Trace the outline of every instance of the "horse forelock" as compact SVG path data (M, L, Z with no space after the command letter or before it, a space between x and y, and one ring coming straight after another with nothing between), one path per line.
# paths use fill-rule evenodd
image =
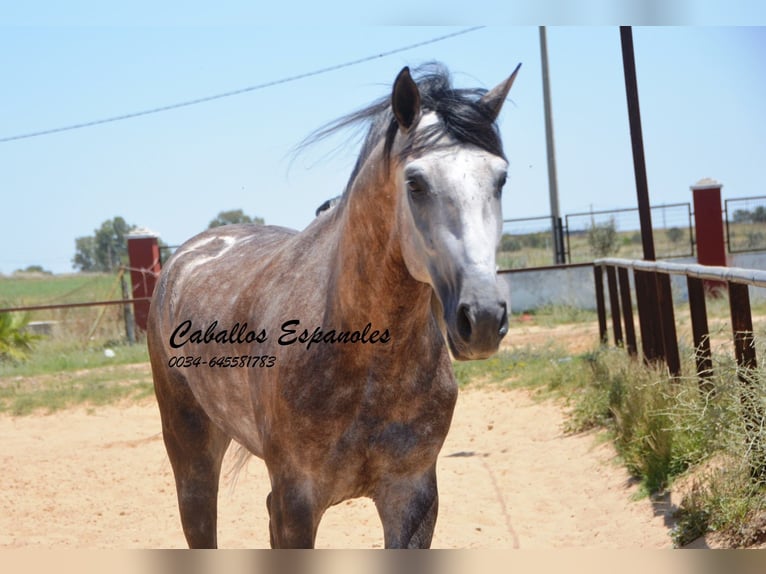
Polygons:
M421 101L421 119L429 112L435 113L438 121L430 123L426 126L416 126L398 153L403 157L418 155L440 146L445 140L449 145L456 144L472 145L505 159L499 131L494 118L494 112L480 99L488 90L478 88L474 89L457 89L452 86L450 75L446 68L439 64L429 64L416 70L416 79ZM395 120L387 132L386 149L390 151L393 146L393 140L398 132Z
M371 159L379 143L383 142L383 160L388 166L394 151L394 144L398 134L406 139L396 146L398 159L419 155L445 145L465 144L474 146L505 159L499 130L495 121L495 113L480 99L488 91L482 88L468 89L453 88L450 73L445 66L435 61L416 68L413 75L421 98L421 118L431 112L436 114L438 121L422 126L417 125L402 136L390 105L391 96L387 95L377 100L368 106L336 120L314 132L298 148L303 148L345 129L364 125L368 126L359 154L346 186L346 192L350 189L366 162Z

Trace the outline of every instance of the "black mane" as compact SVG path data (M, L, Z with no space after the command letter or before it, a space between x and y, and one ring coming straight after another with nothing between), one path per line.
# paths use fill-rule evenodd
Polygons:
M459 143L472 145L505 159L499 131L494 121L494 114L480 99L488 91L482 88L470 89L456 89L452 87L450 74L444 65L437 63L430 63L415 69L413 76L420 92L422 113L433 111L438 115L440 121L422 130L416 130L416 137L411 137L402 150L402 156L417 155L438 145L437 141L444 135ZM384 151L385 161L389 160L398 125L391 109L391 96L387 95L368 106L334 121L313 133L301 144L302 148L325 138L343 129L369 123L369 128L356 163L347 185L348 189L374 148L381 138L385 138Z

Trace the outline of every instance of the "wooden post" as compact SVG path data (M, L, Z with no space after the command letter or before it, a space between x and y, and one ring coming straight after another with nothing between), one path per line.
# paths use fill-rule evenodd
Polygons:
M128 235L127 240L132 288L132 295L134 299L148 298L144 300L134 302L135 325L142 331L146 330L150 301L147 299L151 297L160 272L160 256L157 235L142 229Z
M670 277L668 273L656 273L656 280L658 308L661 319L664 356L667 366L669 372L672 377L677 377L681 375L681 366L677 340L677 334L675 324Z
M637 355L637 346L632 306L629 277L627 268L619 267L618 272L621 300L621 305L625 327L626 348L629 354L634 357Z
M128 343L132 345L135 343L135 328L133 316L130 305L126 303L123 306L123 319L125 324L126 336ZM122 298L124 300L130 300L130 295L125 277L125 271L124 267L121 267L120 272L120 278Z
M712 179L703 179L691 186L693 195L695 232L697 251L697 262L703 265L720 266L727 266L725 246L725 239L722 213L721 194L722 184ZM724 282L705 280L704 284L706 291L712 295L719 296L721 291L726 287Z
M736 359L739 367L744 370L754 369L757 365L753 331L748 285L729 282L729 300Z
M754 387L758 382L753 370L757 367L748 286L729 281L728 285L731 317L736 359L738 364L738 377L742 384L740 399L743 409L743 418L748 444L748 452L751 476L757 480L762 480L766 475L766 445L762 444L759 438L762 434L762 428L765 418L763 405L752 397Z
M615 345L619 347L623 346L623 340L621 324L621 319L620 306L617 286L615 268L611 265L606 266L607 279L610 301L610 309L611 311Z
M599 341L602 346L608 343L605 298L604 300L603 277L602 266L598 265L594 265L594 278L599 328Z
M697 374L700 378L700 388L703 393L712 392L712 385L709 380L712 375L712 362L704 287L701 279L687 275L687 284L694 345Z
M634 279L639 317L639 323L644 360L649 363L664 359L664 353L661 324L661 315L658 311L658 306L656 280L656 273L652 271L646 271L634 270Z

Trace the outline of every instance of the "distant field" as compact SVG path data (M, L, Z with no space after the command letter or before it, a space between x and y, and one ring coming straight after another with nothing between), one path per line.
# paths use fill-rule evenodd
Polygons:
M0 304L4 307L82 302L106 299L114 288L114 296L119 295L119 286L116 275L108 274L78 274L56 275L20 274L14 276L0 277Z
M502 243L497 255L497 264L500 269L516 269L552 265L553 261L550 233L537 233L533 234L517 234L512 236L516 241L507 240L505 245L513 249L502 250ZM688 236L688 229L683 230L680 237L670 235L669 230L657 228L654 233L655 248L659 258L688 256L691 251ZM643 257L640 231L635 231L617 232L613 251L610 256L633 259ZM591 262L595 257L586 232L570 232L569 243L564 246L570 250L570 263Z
M506 230L497 253L497 264L499 269L517 269L553 265L553 258L552 240L550 231L539 231L526 233ZM688 225L675 227L655 227L653 233L656 254L658 259L692 256ZM730 252L766 250L766 226L762 223L729 223ZM611 256L630 259L643 259L643 252L641 233L637 230L617 231ZM593 249L588 240L587 228L578 230L570 229L569 240L565 245L569 252L569 262L575 263L589 262L596 258Z
M120 283L117 274L78 274L56 275L18 274L13 276L0 278L0 307L15 307L41 305L50 305L119 299L121 295ZM50 322L53 326L53 334L58 343L68 342L79 345L97 345L104 341L121 340L125 335L123 312L123 305L76 308L55 309L26 312L29 322Z

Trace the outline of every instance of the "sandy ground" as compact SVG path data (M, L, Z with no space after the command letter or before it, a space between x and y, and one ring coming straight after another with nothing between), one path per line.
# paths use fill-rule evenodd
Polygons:
M636 491L625 471L616 463L613 448L593 434L567 436L562 433L563 416L560 408L552 403L535 401L524 391L461 390L452 428L439 460L440 512L433 544L435 548L609 548L670 548L669 528L664 513L647 499L633 500ZM149 400L143 404L70 410L52 415L18 417L0 416L0 547L113 548L172 548L185 546L178 517L172 475L162 444L157 406ZM235 485L225 479L220 495L219 544L223 547L268 548L268 532L265 499L269 489L267 475L262 461L254 458L241 472ZM320 526L317 547L364 548L382 547L382 530L373 505L362 498L329 509Z

